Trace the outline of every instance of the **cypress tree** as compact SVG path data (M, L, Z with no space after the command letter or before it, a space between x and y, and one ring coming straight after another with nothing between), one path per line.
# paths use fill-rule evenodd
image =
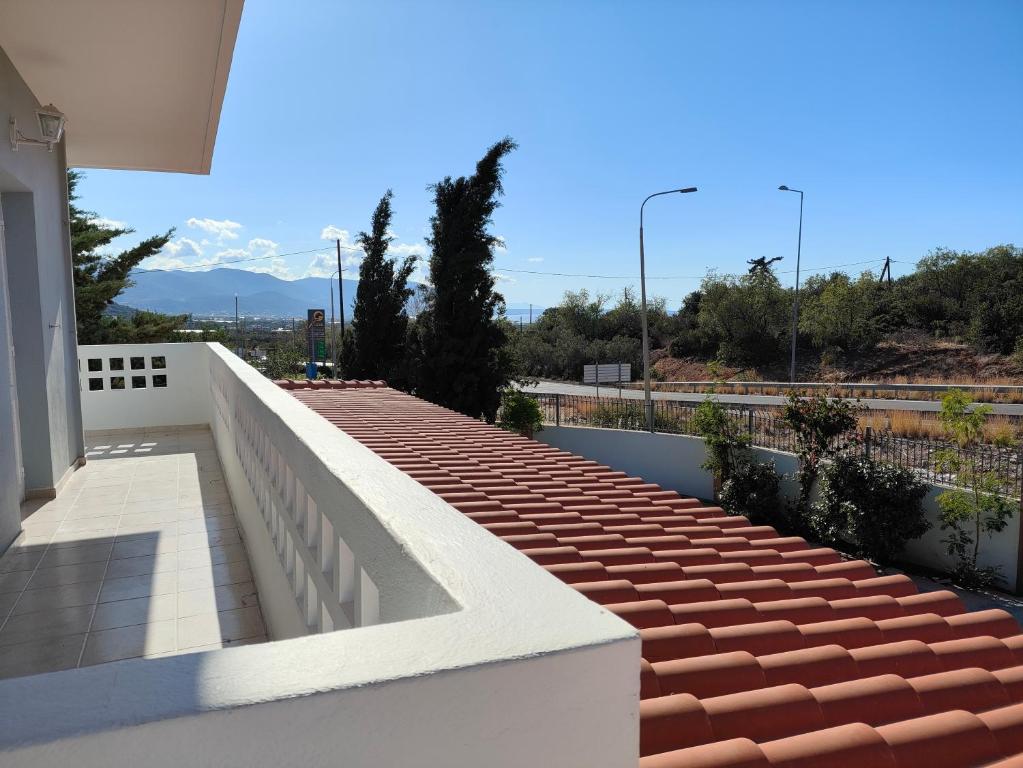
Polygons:
M104 256L102 249L119 236L132 233L130 228L105 226L97 222L96 214L77 207L76 188L81 176L76 171L67 171L71 244L75 290L75 302L78 342L82 344L121 343L142 343L168 340L174 331L181 328L187 320L187 315L175 316L152 312L129 312L124 316L115 317L106 314L116 297L130 284L129 273L143 260L159 253L170 239L174 231L148 238L130 249L110 258Z
M360 379L385 379L393 386L403 386L402 361L408 319L405 307L413 291L407 283L415 265L415 256L409 256L400 262L387 258L387 251L393 239L389 233L392 216L392 193L389 189L379 202L373 214L370 232L361 232L356 240L366 254L359 268L359 281L354 309L354 333L345 362L347 375Z
M488 230L502 194L503 158L517 146L509 137L493 145L477 164L474 175L455 178L446 177L432 187L436 211L431 220L431 235L427 241L431 248L430 265L431 294L426 308L417 319L419 356L416 369L416 394L445 407L494 422L500 402L500 389L509 382L512 361L505 349L506 335L499 321L504 309L504 298L494 290L494 279L490 271L493 260L493 249L501 240Z

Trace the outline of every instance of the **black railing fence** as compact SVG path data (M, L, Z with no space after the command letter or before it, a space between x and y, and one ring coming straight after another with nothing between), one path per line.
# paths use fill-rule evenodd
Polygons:
M962 460L974 461L978 470L991 473L998 478L1002 492L1018 498L1023 484L1023 446L1005 447L993 445L981 445L965 448L944 441L901 437L886 431L877 431L868 427L841 437L852 452L883 462L910 469L927 481L954 486L959 484L955 473L941 471L938 466L938 453L952 451ZM533 394L540 406L545 424L564 426L583 426L645 431L647 427L643 400L546 393ZM789 452L796 451L796 435L776 413L737 406L729 411L746 427L754 446ZM651 402L655 432L694 436L693 420L696 404L678 401L656 399Z

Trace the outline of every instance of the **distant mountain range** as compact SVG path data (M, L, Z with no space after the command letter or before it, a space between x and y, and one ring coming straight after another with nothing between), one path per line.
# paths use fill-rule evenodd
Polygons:
M221 268L207 271L156 271L131 273L131 279L134 284L117 297L117 304L125 307L174 314L186 314L205 317L234 317L237 294L240 314L245 317L289 317L304 318L308 309L323 308L330 312L330 283L333 283L335 306L338 301L336 280L312 277L289 281L266 274L235 269ZM342 283L346 316L351 319L358 281L345 279Z

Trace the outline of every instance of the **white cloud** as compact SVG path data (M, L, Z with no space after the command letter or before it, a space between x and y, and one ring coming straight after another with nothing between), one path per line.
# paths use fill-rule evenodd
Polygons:
M229 220L216 220L208 218L198 218L192 217L187 220L186 224L189 228L198 229L216 237L218 242L222 242L226 240L233 240L238 238L238 231L243 227L240 223Z
M167 243L163 248L163 252L168 253L172 256L179 256L182 258L199 258L203 256L204 251L202 243L198 243L191 238L183 237Z
M526 260L531 263L541 263L545 260L544 259L543 257L531 257Z
M424 258L428 253L428 247L423 243L410 244L400 243L392 243L388 251L389 254L396 256L407 256L411 255L420 258Z
M334 241L340 239L342 246L354 246L355 244L349 231L333 225L328 225L321 230L320 239Z
M330 253L317 254L309 264L302 276L303 277L329 277L336 268L336 262Z
M89 223L108 229L124 229L128 228L127 222L100 217L97 217L89 219Z
M492 274L497 283L517 283L516 279L506 274L496 272Z

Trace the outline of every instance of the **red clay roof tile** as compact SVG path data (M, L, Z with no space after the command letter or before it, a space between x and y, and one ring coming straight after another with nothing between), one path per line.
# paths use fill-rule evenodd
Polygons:
M1023 768L1023 760L1009 757L1023 748L1023 685L1023 636L1011 616L1000 609L969 613L952 591L921 593L906 575L879 576L867 562L844 560L838 552L758 524L603 465L494 428L387 388L383 382L277 382L293 395L552 574L639 628L644 656L640 671L642 768L953 768L991 764L1009 756L1000 768Z

